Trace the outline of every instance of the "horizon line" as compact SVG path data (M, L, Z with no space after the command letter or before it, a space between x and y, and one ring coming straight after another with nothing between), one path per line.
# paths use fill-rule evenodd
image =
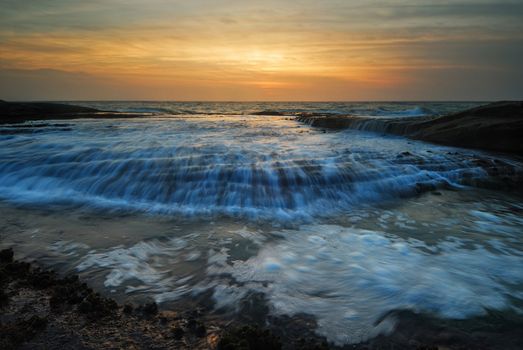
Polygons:
M155 102L162 103L166 102L175 103L438 103L442 102L463 103L467 103L471 102L476 103L487 103L505 101L523 101L523 98L519 99L492 99L486 100L482 99L474 100L476 99L465 100L461 99L455 100L448 99L428 100L423 99L421 100L204 100L194 100L144 99L70 99L38 99L24 100L26 99L6 100L0 99L0 101L9 102L40 102L44 103L77 102Z

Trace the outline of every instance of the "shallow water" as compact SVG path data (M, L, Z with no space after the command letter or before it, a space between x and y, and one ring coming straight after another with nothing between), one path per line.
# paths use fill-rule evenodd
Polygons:
M406 115L416 109L438 114L463 107L459 104L400 105L309 105L197 104L191 107L195 113L122 120L88 120L32 122L28 128L1 126L2 131L24 130L0 133L0 246L15 246L17 254L65 272L79 272L84 279L118 299L141 301L151 297L163 305L190 302L210 304L216 312L234 318L242 300L262 292L272 315L310 314L317 319L317 332L338 344L358 342L393 328L391 319L375 324L387 312L403 309L457 319L481 315L490 309L522 312L523 284L523 206L520 194L477 187L494 179L475 159L499 159L521 173L522 161L512 157L446 147L359 131L324 132L282 116L249 116L255 110L366 110L367 115ZM158 104L120 104L129 110L139 107L158 112ZM179 110L188 106L176 104L167 107ZM228 114L211 113L222 108Z

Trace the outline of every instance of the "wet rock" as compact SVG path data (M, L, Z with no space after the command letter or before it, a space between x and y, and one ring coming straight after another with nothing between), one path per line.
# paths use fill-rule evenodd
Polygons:
M13 258L14 254L13 250L10 247L9 249L5 249L0 251L0 263L9 263L13 262Z
M267 330L263 330L255 326L244 326L244 327L233 329L226 332L219 341L217 347L218 350L280 350L282 346L280 339Z
M0 266L0 287L6 282L7 282L9 276L8 273L3 266Z
M118 307L115 301L101 296L97 293L90 293L79 305L78 309L81 313L94 315L99 316L106 316L112 314Z
M523 155L523 144L521 140L523 136L523 101L506 101L493 103L445 116L431 116L411 118L393 118L378 120L373 118L350 116L298 116L296 120L312 126L333 129L340 129L351 128L388 134L403 135L413 139L459 147L482 149L519 154Z
M158 314L158 307L156 303L155 302L151 302L142 306L141 309L142 313L147 316L152 316Z
M20 320L12 324L0 324L0 348L5 349L12 349L16 348L21 344L32 339L36 335L47 327L48 319L37 316L33 316L26 320Z
M190 319L189 319L186 326L188 330L196 336L199 337L204 337L206 334L206 329L203 323L202 323L198 321L193 318L192 318Z
M166 325L168 324L174 320L178 320L179 318L178 313L175 311L170 311L166 310L158 313L158 317L161 323L161 324Z
M123 312L126 314L132 314L133 310L133 306L130 304L125 304L123 308Z
M149 116L153 113L126 113L111 111L103 111L92 108L72 105L68 104L51 103L47 102L2 102L0 105L0 124L6 123L11 124L34 120L63 119L73 119L90 117L103 118L129 118ZM40 127L52 126L52 124L44 124ZM55 126L65 126L68 124L55 124ZM33 124L27 127L34 128ZM63 128L69 131L70 128ZM40 125L36 125L38 128Z
M271 110L263 110L265 111L253 112L252 115L269 116L284 116L285 114L285 113L277 111Z
M50 304L51 308L55 310L67 304L72 305L78 304L83 301L85 297L88 292L88 290L80 287L76 284L66 284L62 285L58 285L53 288L50 300Z
M415 189L418 194L436 190L436 186L434 184L430 183L428 183L418 182L417 184L416 182Z
M304 350L329 350L329 348L328 344L324 343L318 343L313 339L303 339L303 338L298 340L297 344L297 348Z
M1 290L0 288L0 307L7 305L9 301L9 297L2 288Z
M56 284L57 280L56 274L54 272L39 270L41 269L36 269L29 274L28 278L28 282L34 287L40 289L48 288L51 286Z
M9 263L4 266L4 270L6 274L13 276L20 279L20 278L24 278L29 274L30 270L30 265L29 263L14 261L10 263Z
M178 340L182 339L185 333L183 329L180 327L174 327L172 330L173 339Z
M63 283L72 284L80 284L79 280L79 276L77 275L69 275L62 279ZM82 288L87 288L86 284L82 284L81 287Z

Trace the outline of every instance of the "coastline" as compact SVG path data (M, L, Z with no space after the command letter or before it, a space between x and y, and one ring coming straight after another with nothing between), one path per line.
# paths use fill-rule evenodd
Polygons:
M114 348L138 348L245 349L246 342L253 349L328 349L325 339L313 333L320 323L310 314L301 313L293 316L270 316L264 294L260 293L239 302L241 309L238 318L233 321L211 311L212 304L205 304L202 309L195 307L189 311L151 303L143 305L127 305L126 294L120 305L110 298L110 290L98 284L95 291L73 276L62 276L39 267L40 260L33 262L13 261L13 252L8 250L1 253L0 299L7 301L0 310L1 348L37 349L66 347L83 349ZM409 349L515 349L522 347L523 339L515 332L523 323L520 315L512 315L509 310L495 311L485 310L486 315L464 320L452 320L437 318L410 311L393 309L382 318L392 317L397 320L394 330L389 335L380 335L362 343L345 345L333 349L381 349L386 348ZM475 152L444 150L441 155L465 160L470 165L487 173L489 177L485 180L465 179L465 184L496 189L521 190L522 174L509 158L485 156ZM428 162L409 146L415 143L402 139L402 145L391 154L391 161L418 166ZM50 126L60 131L69 125L56 122L8 125L0 131L16 133L37 132ZM91 117L100 118L113 112L92 111L79 111L56 114L69 119ZM419 181L413 190L417 195L427 192L435 196L443 196L436 186ZM338 121L354 120L354 118L311 115L297 118L316 118L329 124ZM405 123L397 127L398 119L388 119L388 125L392 125L390 133L401 132L402 127L415 121L404 117ZM258 310L268 323L254 325L250 322ZM283 117L288 128L300 129L293 118ZM420 117L417 122L431 123L436 117ZM314 133L329 139L338 135L323 135L320 129ZM363 125L369 120L361 117L358 122ZM20 221L31 221L21 214ZM186 295L182 301L190 301L191 297ZM17 248L16 243L4 246ZM62 229L63 222L54 226ZM50 114L46 119L56 119ZM262 307L254 308L253 302ZM143 124L150 123L144 118ZM66 168L59 164L58 169ZM384 121L373 119L376 123ZM427 154L433 154L429 148Z
M119 305L112 299L101 295L82 282L76 275L58 276L55 272L38 267L34 264L13 259L13 249L0 250L0 348L5 349L46 349L63 348L86 349L235 349L304 349L308 350L347 349L365 350L376 349L434 350L441 349L518 349L523 343L523 338L517 330L523 322L522 315L514 314L507 319L494 310L487 315L465 320L443 320L409 311L394 311L383 316L397 319L396 327L390 334L380 335L361 343L345 345L341 347L326 343L324 339L306 330L296 321L289 318L273 319L267 329L260 325L225 322L207 318L204 310L181 312L174 310L160 310L155 303L136 305L127 304Z
M469 109L460 112L442 116L401 117L395 118L375 118L360 116L314 113L305 113L291 114L279 111L268 110L251 113L255 115L291 117L297 121L316 127L333 130L352 129L404 136L411 139L424 141L442 145L523 155L523 145L520 141L523 136L523 101L500 101ZM121 118L138 118L154 115L154 113L138 113L107 111L67 104L44 102L8 102L0 100L0 124L19 124L27 121L48 120L66 120L86 118L112 119Z
M152 114L144 113L124 113L112 111L104 111L92 108L73 105L47 102L7 102L0 99L0 124L19 124L27 121L50 120L68 120L86 118L101 118L105 119L126 118L134 118L147 116Z
M82 282L76 275L58 276L54 271L43 269L34 264L13 259L13 249L0 250L0 349L34 349L63 348L88 349L124 348L135 349L230 349L229 344L248 338L251 343L269 349L278 349L280 343L278 339L267 331L253 326L227 330L226 325L204 319L202 310L180 312L166 310L160 311L154 302L138 305L125 304L120 306L112 299L101 295ZM274 347L266 347L270 342Z
M438 117L430 116L422 117L388 118L379 119L341 115L340 116L308 115L297 116L296 120L312 126L335 130L339 130L348 128L403 136L413 139L451 146L478 149L523 155L523 144L521 140L523 136L523 102L519 101L513 102L497 102L474 108L453 114Z

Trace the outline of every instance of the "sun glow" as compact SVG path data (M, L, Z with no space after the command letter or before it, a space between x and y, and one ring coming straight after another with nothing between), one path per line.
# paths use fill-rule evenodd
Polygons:
M513 79L515 72L522 72L521 60L513 60L523 46L521 22L513 22L509 16L503 22L494 15L489 15L491 24L480 28L473 18L463 17L459 28L440 19L437 29L422 10L401 22L395 21L394 7L374 11L358 1L345 1L336 5L311 3L301 7L285 0L262 5L252 2L227 2L227 7L219 8L213 3L198 6L184 2L149 1L147 11L140 0L132 0L127 4L111 2L92 4L82 2L82 6L52 5L28 2L24 11L0 13L0 77L4 82L1 93L6 98L34 90L36 80L56 85L56 94L61 91L71 98L119 98L212 99L239 100L265 99L294 100L415 99L429 93L435 98L455 92L477 90L479 85L468 86L466 82L480 80L485 91L498 90L502 87L514 92L513 85L522 79ZM119 11L128 17L117 18L108 15ZM492 46L499 54L492 58ZM67 86L84 86L81 90Z

